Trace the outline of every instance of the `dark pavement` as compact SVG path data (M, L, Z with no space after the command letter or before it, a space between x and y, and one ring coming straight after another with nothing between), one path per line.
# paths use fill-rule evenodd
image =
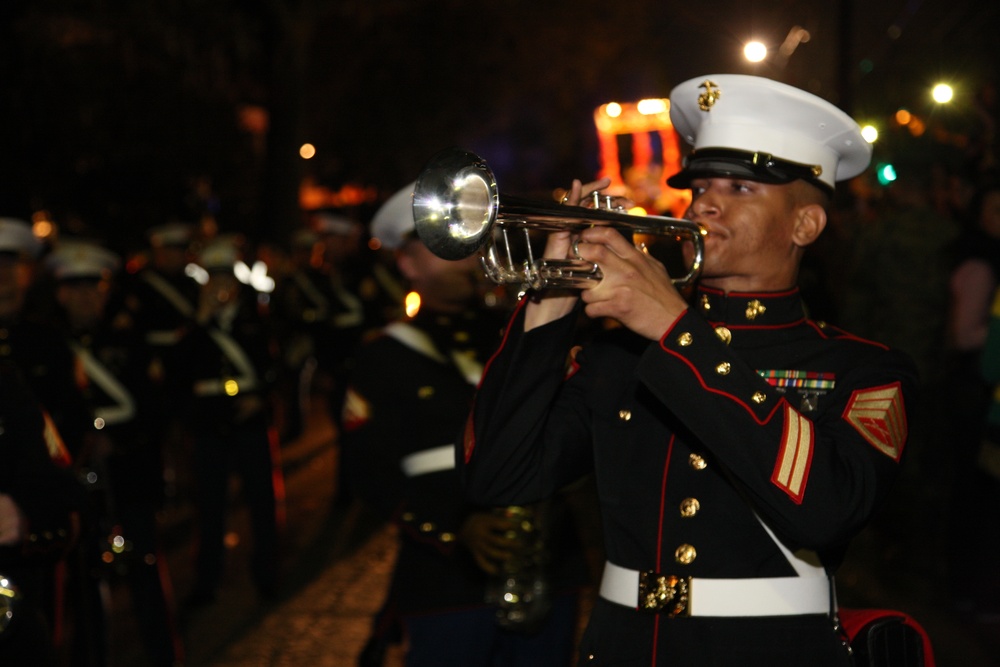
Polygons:
M227 540L228 550L222 590L215 605L187 611L182 604L193 582L193 508L182 500L168 507L163 518L168 563L179 608L178 626L185 645L186 666L231 665L351 665L367 638L370 621L382 600L395 555L393 532L358 507L334 505L336 461L335 436L321 409L316 409L316 418L300 439L282 445L282 465L285 475L285 502L286 526L282 545L284 577L277 600L259 601L249 576L249 525L237 482L231 488L233 503ZM142 653L127 590L121 581L112 581L112 667L145 667L148 663ZM184 498L184 475L178 475L179 497Z
M229 556L222 594L215 605L179 615L180 629L186 645L187 667L274 667L308 665L315 667L352 667L365 642L372 618L382 601L395 555L393 531L358 508L333 505L336 463L335 433L320 412L303 437L282 447L286 484L287 527L283 544L285 578L279 600L263 603L257 599L247 571L249 529L235 485ZM930 632L939 667L992 667L1000 664L1000 620L993 624L975 624L950 610L943 556L948 545L942 536L946 501L913 475L904 480L891 506L854 543L837 581L840 606L891 608L911 613ZM181 502L164 514L170 549L168 555L176 596L183 600L191 583L191 509ZM119 582L112 585L114 667L146 667L133 622L127 594ZM389 654L385 667L401 666L401 647Z

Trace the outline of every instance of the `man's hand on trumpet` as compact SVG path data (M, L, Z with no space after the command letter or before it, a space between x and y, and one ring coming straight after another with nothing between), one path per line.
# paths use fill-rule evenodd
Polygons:
M582 230L574 249L581 259L598 264L604 277L592 288L581 291L580 297L585 304L585 313L592 318L611 317L629 329L651 340L659 340L676 319L686 310L687 304L672 282L663 264L648 254L638 249L615 229L607 226L600 226Z
M596 263L604 277L587 290L548 290L538 295L526 309L525 329L529 330L569 314L578 299L584 300L586 314L593 319L604 317L615 319L628 328L652 340L658 340L688 305L677 290L662 263L637 248L614 227L598 225L575 234L568 231L553 232L549 234L544 254L546 258L574 258ZM610 185L610 178L584 184L575 179L562 204L590 206L595 195ZM625 206L628 201L619 197L615 202Z
M525 331L530 330L561 318L572 310L579 296L578 290L546 290L536 295L527 307L525 315ZM584 184L578 179L574 179L570 188L561 201L563 205L576 206L585 205L592 200L594 194L608 187L611 181L608 177ZM549 232L543 257L556 259L575 258L573 246L574 235L568 231Z

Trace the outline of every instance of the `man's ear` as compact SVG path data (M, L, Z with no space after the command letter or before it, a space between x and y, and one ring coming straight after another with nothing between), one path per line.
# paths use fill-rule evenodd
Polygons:
M823 206L816 204L808 204L800 207L797 211L797 216L792 235L792 241L796 246L805 247L813 243L820 235L825 228L827 221L827 214Z

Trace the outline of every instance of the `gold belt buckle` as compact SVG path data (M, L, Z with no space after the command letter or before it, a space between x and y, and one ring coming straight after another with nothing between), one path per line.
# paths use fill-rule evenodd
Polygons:
M640 571L639 576L639 609L648 611L665 613L670 619L679 616L690 616L690 589L691 577L680 577L673 575L663 575L653 571Z

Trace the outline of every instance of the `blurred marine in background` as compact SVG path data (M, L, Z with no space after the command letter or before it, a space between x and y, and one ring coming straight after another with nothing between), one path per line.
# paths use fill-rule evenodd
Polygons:
M130 314L113 298L120 257L92 241L61 241L45 260L54 284L60 324L88 382L84 391L90 409L92 427L86 437L88 456L81 464L91 497L90 508L94 515L85 538L92 541L86 549L92 556L91 569L106 583L110 577L121 576L128 587L137 624L151 666L170 667L181 662L183 655L174 617L170 573L160 544L157 515L163 504L163 466L159 440L148 419L149 410L159 400L151 374L154 361L153 348L144 341Z
M400 630L408 667L451 665L493 667L501 665L551 667L570 664L577 616L577 588L587 578L573 520L566 520L566 508L558 501L519 506L492 507L471 505L464 500L455 468L454 440L461 427L484 364L500 333L501 313L490 311L479 300L482 274L473 260L450 262L434 256L415 235L410 185L393 195L375 215L371 233L394 252L399 272L419 299L419 310L390 324L359 349L343 405L343 466L355 496L399 526L400 548L385 606L377 618L374 636L363 657L365 666L376 664L395 623Z
M184 361L173 379L185 397L185 417L192 437L196 508L198 515L196 582L186 602L190 609L213 603L222 581L226 553L224 543L231 476L238 473L251 520L251 576L261 601L272 601L279 592L279 544L283 491L283 481L276 433L272 429L270 394L276 375L276 354L269 326L259 310L255 290L237 280L233 270L241 255L231 239L221 238L205 245L196 259L205 272L193 324L185 330L178 344L178 353Z

